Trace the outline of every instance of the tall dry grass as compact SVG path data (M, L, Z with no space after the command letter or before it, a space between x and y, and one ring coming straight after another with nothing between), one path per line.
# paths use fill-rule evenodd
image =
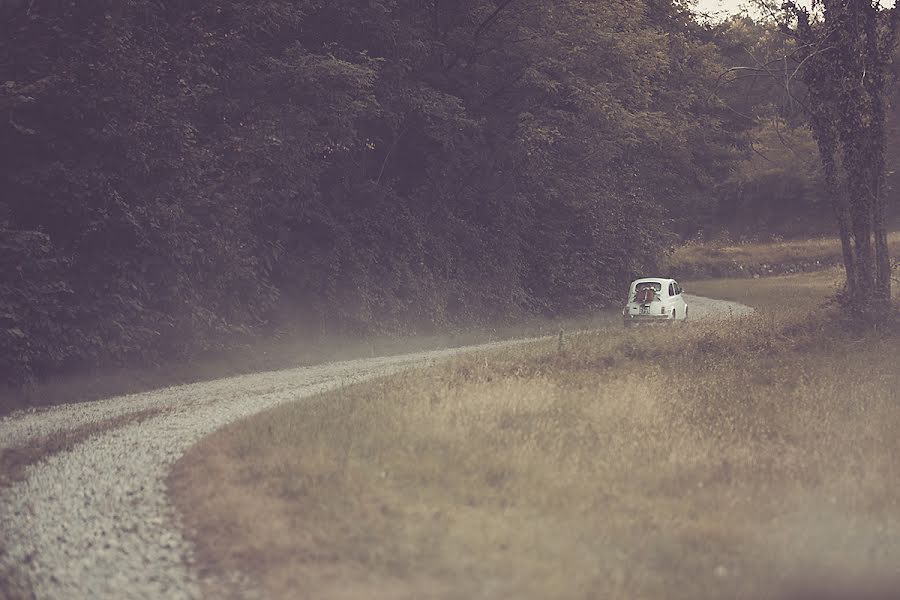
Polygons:
M214 434L179 463L170 481L205 565L215 573L242 572L270 598L774 598L799 579L829 577L850 581L892 576L900 562L900 417L897 331L857 333L807 318L832 282L826 274L752 281L692 283L691 292L715 291L717 285L756 299L760 314L733 322L631 331L612 330L568 336L561 349L555 340L463 357L424 371L411 371L279 409Z

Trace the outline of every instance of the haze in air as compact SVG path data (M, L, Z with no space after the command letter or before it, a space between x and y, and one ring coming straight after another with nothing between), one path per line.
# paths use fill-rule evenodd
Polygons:
M0 598L225 598L420 599L895 599L900 551L900 314L900 207L899 8L864 0L829 0L829 10L809 14L798 1L762 19L731 1L640 0L284 0L98 1L0 0Z

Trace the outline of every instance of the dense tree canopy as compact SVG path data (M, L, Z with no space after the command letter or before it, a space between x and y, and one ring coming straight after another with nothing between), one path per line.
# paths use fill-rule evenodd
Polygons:
M729 212L716 201L738 185L757 186L768 174L746 175L753 129L771 139L772 119L760 125L716 92L738 33L696 23L684 3L670 0L615 2L516 0L339 0L181 1L112 0L90 3L37 0L0 3L0 172L3 194L0 200L0 369L11 382L101 364L156 361L222 348L246 335L300 323L308 331L412 330L595 308L619 298L624 280L650 269L680 234L690 234ZM757 117L759 101L745 98Z

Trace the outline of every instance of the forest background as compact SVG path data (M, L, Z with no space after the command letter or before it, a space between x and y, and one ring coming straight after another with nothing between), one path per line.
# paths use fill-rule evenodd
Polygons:
M589 2L582 0L259 0L99 0L0 0L0 376L11 386L99 368L188 360L273 334L405 334L593 310L618 302L628 278L653 271L674 247L690 239L752 240L834 233L833 216L823 190L818 151L802 115L803 83L759 74L763 71L791 74L794 48L775 26L740 15L716 24L697 17L688 2L665 0ZM900 115L894 105L888 115L887 196L896 197L900 184Z

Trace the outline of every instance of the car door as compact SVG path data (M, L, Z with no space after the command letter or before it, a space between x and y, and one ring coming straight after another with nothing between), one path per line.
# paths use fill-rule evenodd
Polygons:
M675 310L676 318L681 315L682 311L678 303L679 298L677 294L677 286L673 280L668 286L667 313L670 314Z
M674 288L676 295L675 301L677 313L681 318L685 318L687 304L684 298L683 294L683 290L677 282L673 282Z

